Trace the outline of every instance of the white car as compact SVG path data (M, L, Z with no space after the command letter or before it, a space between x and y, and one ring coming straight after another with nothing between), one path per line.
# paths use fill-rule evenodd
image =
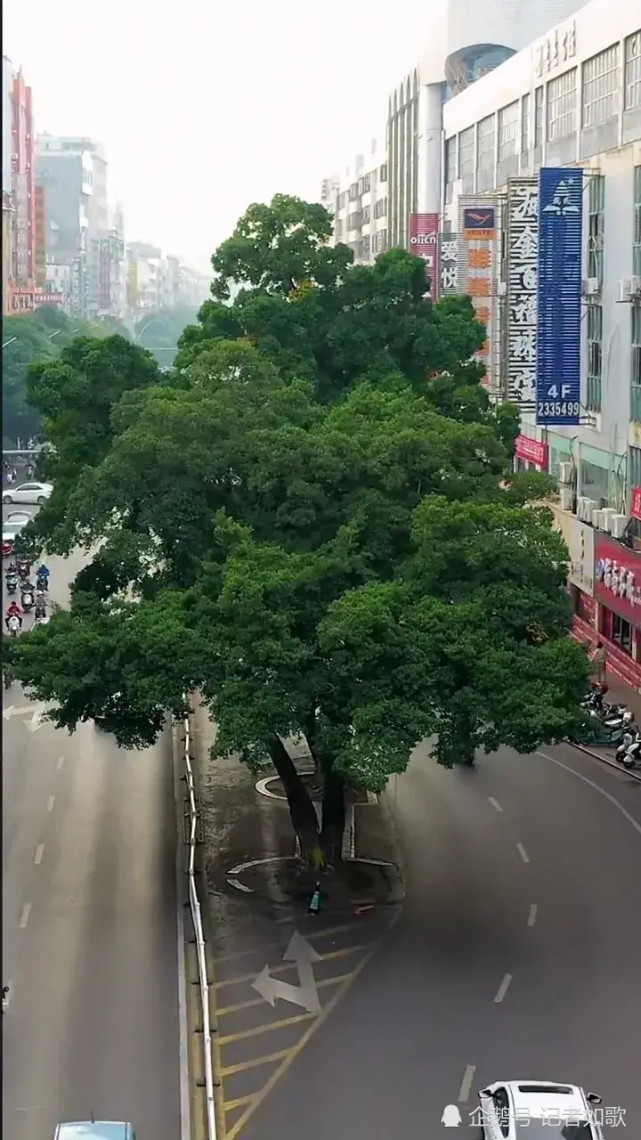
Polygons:
M10 512L5 520L6 524L17 526L22 528L30 522L34 516L28 512L22 511L15 512Z
M586 1093L580 1086L545 1081L523 1080L515 1081L497 1082L486 1087L479 1094L482 1133L485 1140L603 1140L603 1134L592 1107L601 1104L601 1098L593 1093Z
M3 494L3 504L22 503L42 505L50 498L53 490L53 485L47 483L35 482L30 482L5 490Z

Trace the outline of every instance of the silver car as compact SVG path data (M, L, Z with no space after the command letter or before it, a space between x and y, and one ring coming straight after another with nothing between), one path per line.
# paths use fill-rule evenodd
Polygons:
M59 1124L52 1140L137 1140L131 1123L113 1121L80 1121Z
M21 503L43 505L51 496L53 489L53 485L48 483L36 482L28 482L15 487L5 488L3 495L3 504Z

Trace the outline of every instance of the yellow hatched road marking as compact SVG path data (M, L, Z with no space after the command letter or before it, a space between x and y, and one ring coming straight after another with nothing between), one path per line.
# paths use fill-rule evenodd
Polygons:
M258 998L254 1000L250 1000L230 1006L217 1009L217 1016L220 1017L264 1004L265 998ZM351 977L351 972L345 974L337 975L330 978L322 980L316 983L317 989L341 983Z
M287 1057L291 1051L286 1049L274 1053L266 1055L247 1061L241 1062L231 1066L225 1067L220 1070L220 1076L223 1077L239 1072L243 1071Z
M344 948L318 956L321 961L328 961L347 956L354 953L362 951L369 951L371 947L378 943L365 943ZM256 972L214 983L214 989L221 989L222 987L255 981L256 976ZM270 974L274 975L297 969L295 963L285 963L275 967L270 967Z
M225 1112L228 1112L239 1107L249 1104L254 1100L257 1094L251 1094L228 1101L223 1103L223 1108Z
M255 1037L266 1032L283 1028L296 1024L307 1021L318 1015L315 1013L307 1013L279 1020L275 1022L269 1022L263 1025L218 1038L221 1047L236 1041Z

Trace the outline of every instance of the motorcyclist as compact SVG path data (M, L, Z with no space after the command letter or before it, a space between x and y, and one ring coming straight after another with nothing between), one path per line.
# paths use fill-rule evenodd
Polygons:
M36 621L37 619L46 617L47 607L45 594L41 591L38 591L35 598L35 610L34 612Z
M28 558L22 557L17 560L17 572L20 577L24 579L28 579L31 568L31 562Z
M14 557L9 564L5 573L5 578L13 575L17 576L18 572L18 566Z
M36 574L38 588L48 590L50 571L48 567L44 562L37 568L37 576Z
M9 622L12 617L16 617L19 619L20 627L22 629L22 610L16 601L12 601L8 608L5 617L5 624L8 631L9 627Z

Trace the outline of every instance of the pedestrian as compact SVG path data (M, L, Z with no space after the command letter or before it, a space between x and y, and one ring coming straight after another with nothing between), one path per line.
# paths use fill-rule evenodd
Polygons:
M594 676L599 684L605 684L606 675L607 657L605 648L602 641L598 640L595 648L592 654L591 659L594 669Z

